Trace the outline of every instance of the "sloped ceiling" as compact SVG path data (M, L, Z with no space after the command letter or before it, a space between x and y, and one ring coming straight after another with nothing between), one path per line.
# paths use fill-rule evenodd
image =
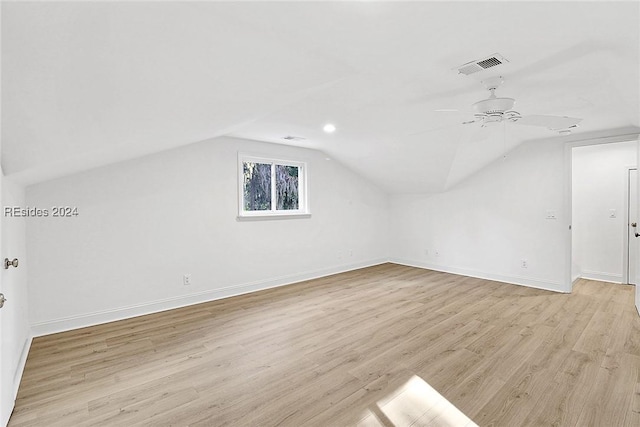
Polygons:
M497 95L516 98L516 109L523 114L565 115L584 119L576 133L640 126L640 10L637 2L357 2L30 2L2 3L2 164L4 172L26 185L136 156L225 135L282 143L287 134L307 138L290 144L323 150L391 193L444 191L525 140L559 136L546 129L513 125L484 128L460 123L472 119L471 104L489 96L480 81L496 74L506 78ZM510 62L469 76L457 74L456 66L498 52ZM338 126L334 134L325 134L321 128L328 121Z

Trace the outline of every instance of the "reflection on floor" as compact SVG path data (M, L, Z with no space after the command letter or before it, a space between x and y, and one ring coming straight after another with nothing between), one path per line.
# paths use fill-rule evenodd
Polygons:
M371 406L357 426L409 427L430 426L455 427L479 427L475 423L421 378L415 374L405 384Z

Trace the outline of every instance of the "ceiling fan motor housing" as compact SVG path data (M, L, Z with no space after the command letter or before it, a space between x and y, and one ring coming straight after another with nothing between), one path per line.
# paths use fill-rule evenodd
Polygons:
M513 98L501 98L494 97L474 103L472 106L476 114L485 114L489 115L494 114L500 114L510 110L513 108L515 101Z

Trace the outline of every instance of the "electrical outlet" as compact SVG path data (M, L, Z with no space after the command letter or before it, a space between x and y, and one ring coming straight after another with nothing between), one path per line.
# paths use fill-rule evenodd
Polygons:
M429 249L424 249L424 254L425 256L429 256Z
M528 268L528 261L526 259L522 259L521 262L521 268Z
M557 215L555 211L551 210L548 210L546 213L546 219L557 219Z
M191 274L184 274L183 277L183 285L187 286L191 284Z
M353 249L350 249L349 252L349 257L353 257L353 251L354 253Z

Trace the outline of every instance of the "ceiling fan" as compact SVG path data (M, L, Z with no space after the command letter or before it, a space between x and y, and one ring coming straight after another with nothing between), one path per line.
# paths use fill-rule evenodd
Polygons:
M495 92L505 80L500 76L487 79L482 82L491 94L489 98L477 102L472 105L474 112L474 120L466 121L462 124L481 123L482 127L488 126L494 123L504 122L506 123L510 122L514 124L544 127L550 130L555 131L563 135L569 134L571 130L575 129L582 119L563 116L537 115L523 116L518 112L513 109L515 102L514 98L499 97L495 96Z

